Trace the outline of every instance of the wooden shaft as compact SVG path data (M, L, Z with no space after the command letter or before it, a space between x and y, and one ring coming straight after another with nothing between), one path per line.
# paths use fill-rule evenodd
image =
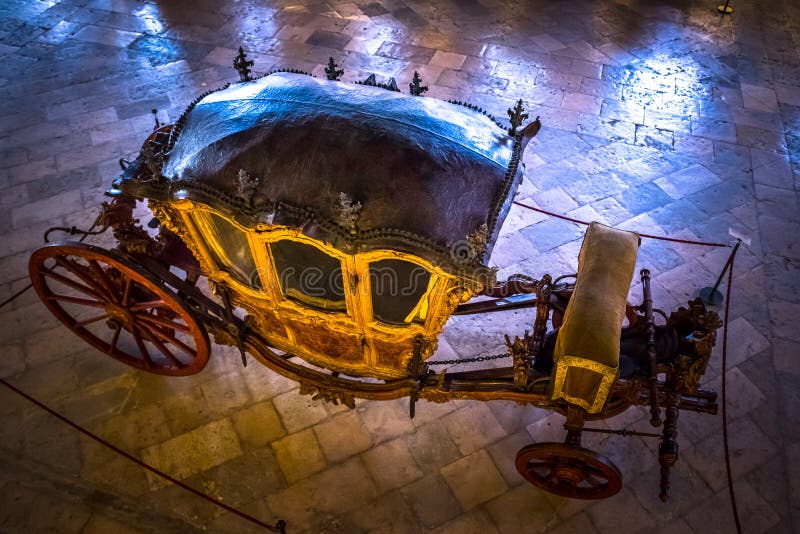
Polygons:
M658 391L657 368L655 344L655 325L654 321L652 295L650 284L650 272L646 269L641 269L641 278L643 287L646 327L648 338L647 346L649 366L649 374L648 379L650 392L651 410L651 418L650 422L652 426L657 427L662 423L658 401Z
M667 393L666 406L666 416L661 441L659 447L660 481L660 491L659 498L665 503L668 499L670 470L677 460L678 456L677 427L677 421L679 413L679 395L673 392Z
M536 316L533 327L533 341L530 352L530 358L535 359L542 347L547 331L547 324L550 313L550 295L552 290L551 279L549 275L545 274L536 288Z
M586 414L585 409L570 404L567 408L566 421L564 426L567 431L567 435L565 441L566 444L574 446L581 446L581 437L584 424L584 418Z

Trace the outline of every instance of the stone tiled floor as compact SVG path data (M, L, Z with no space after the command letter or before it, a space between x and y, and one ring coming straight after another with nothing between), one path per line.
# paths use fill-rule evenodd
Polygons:
M133 154L152 125L151 107L165 120L174 119L197 94L236 78L229 65L238 44L249 50L259 72L279 65L320 72L331 54L345 67L345 80L395 76L402 88L417 69L430 86L430 96L469 100L500 116L519 97L545 125L526 155L526 179L517 198L548 209L648 233L730 242L729 229L752 239L737 258L731 307L729 388L732 467L745 533L790 533L800 528L800 330L794 322L800 313L800 209L800 4L733 0L734 15L721 19L713 2L598 1L540 2L379 0L374 2L240 1L179 1L144 3L127 0L5 0L0 7L0 155L0 300L26 284L26 260L48 225L90 224L119 159ZM505 403L422 404L410 422L405 402L360 402L353 411L310 401L295 385L254 364L243 370L236 354L218 346L207 370L187 379L166 379L135 372L90 350L57 323L30 292L0 313L0 373L117 445L222 499L268 521L285 517L292 532L613 532L728 533L734 531L726 487L719 417L683 413L680 420L681 459L674 472L671 502L658 502L655 443L636 438L590 435L585 442L618 463L625 475L624 489L604 502L579 502L553 497L522 483L511 462L517 450L532 441L562 440L561 416ZM1 387L0 530L7 532L242 532L250 527L92 443ZM514 207L491 262L503 273L573 272L582 228ZM656 305L669 310L714 280L726 251L645 241L639 263L653 270ZM531 314L509 312L506 317L453 319L445 331L441 353L468 355L495 352L502 344L502 332L522 332ZM647 429L645 411L631 409L606 425ZM712 387L720 386L719 351L706 378Z

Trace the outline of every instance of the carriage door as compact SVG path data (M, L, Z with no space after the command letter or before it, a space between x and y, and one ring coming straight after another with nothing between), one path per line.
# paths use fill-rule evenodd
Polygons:
M347 259L345 255L334 256L309 242L290 239L284 239L268 244L283 300L279 306L281 320L290 332L295 346L312 359L328 364L335 368L364 372L368 367L364 360L362 333L355 316L356 311L351 289L353 282L347 278Z

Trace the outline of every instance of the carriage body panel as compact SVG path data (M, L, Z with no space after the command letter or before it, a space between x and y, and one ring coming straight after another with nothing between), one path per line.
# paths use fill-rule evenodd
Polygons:
M202 270L212 282L231 288L232 301L253 317L252 328L273 346L285 352L294 354L315 365L350 375L389 379L404 377L413 352L415 339L422 339L433 351L438 335L455 307L478 289L420 257L389 249L346 254L327 243L309 237L296 228L275 225L250 229L203 204L186 200L169 203L152 203L162 223L180 236L200 262ZM310 270L307 275L341 283L340 302L294 291L286 275L294 266L281 266L276 254L278 245L300 247L319 255L320 261L304 266ZM372 306L412 288L418 290L402 300L403 308L398 315L384 316ZM409 273L381 272L373 268L386 262L399 262L411 268ZM238 235L239 246L226 250L217 227L223 221L226 226L225 236ZM251 276L243 276L247 271L237 267L230 257L249 258L243 263L252 266ZM334 262L340 274L322 270L329 262ZM323 295L331 288L318 285L310 288ZM302 274L301 266L294 269Z

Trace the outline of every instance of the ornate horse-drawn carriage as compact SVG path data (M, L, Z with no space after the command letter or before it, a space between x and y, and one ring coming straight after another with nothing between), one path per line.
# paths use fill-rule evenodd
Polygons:
M610 461L580 445L585 421L611 417L634 405L650 405L653 426L660 426L661 496L666 500L670 467L677 458L676 426L679 409L716 413L715 394L697 388L714 344L719 319L698 300L664 317L666 324L656 325L647 271L642 271L643 305L626 304L639 244L638 235L592 223L584 238L577 275L557 278L516 276L498 283L486 262L522 176L522 152L539 129L538 119L523 127L521 104L510 113L511 129L503 127L476 107L417 96L424 90L416 76L409 96L398 92L394 81L378 85L372 77L358 85L335 81L341 74L332 64L326 80L285 70L251 80L247 63L240 57L242 81L197 98L175 124L157 128L109 191L97 224L113 230L116 246L111 250L76 242L51 243L33 252L29 272L40 298L63 323L99 350L138 369L177 377L201 371L210 356L209 332L216 343L234 346L281 374L301 383L300 392L352 407L356 398L379 400L409 397L411 418L419 398L441 403L451 399L508 400L557 411L567 416L565 443L537 443L519 450L515 465L524 478L547 491L573 498L597 499L615 494L621 486L621 473ZM489 359L485 357L449 362L429 361L450 315L483 313L535 307L532 331L507 342L510 365L462 372L433 371L438 365ZM137 201L145 200L155 216L149 232L133 216ZM216 298L201 290L203 276Z

